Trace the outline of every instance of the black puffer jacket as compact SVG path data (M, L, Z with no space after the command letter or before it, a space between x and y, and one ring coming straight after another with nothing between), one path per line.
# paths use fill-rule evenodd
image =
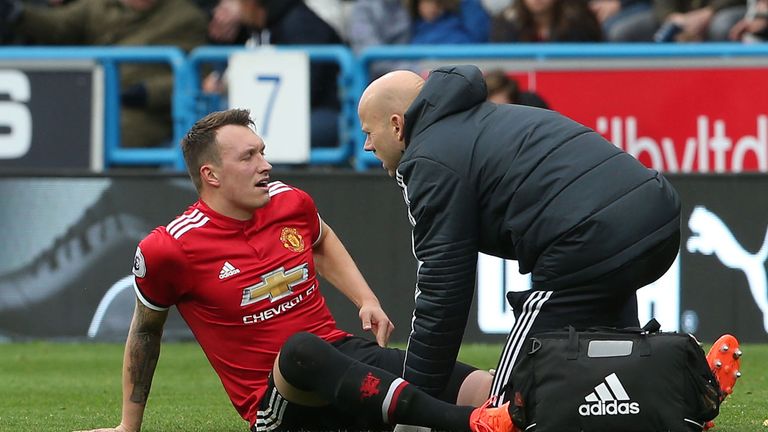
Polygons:
M413 227L414 254L419 262L414 322L406 356L404 378L434 394L444 387L460 345L474 291L478 251L518 261L521 273L531 272L535 289L555 290L573 286L616 269L676 232L680 223L680 203L676 191L658 172L648 169L590 129L552 111L516 105L498 105L486 102L486 88L480 71L474 66L443 67L432 72L421 92L405 114L405 151L396 175L404 194Z

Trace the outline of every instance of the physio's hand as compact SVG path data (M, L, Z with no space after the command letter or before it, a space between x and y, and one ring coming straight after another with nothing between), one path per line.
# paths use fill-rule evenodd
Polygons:
M387 347L390 336L395 327L394 325L378 303L372 303L368 304L364 303L359 310L359 317L362 323L362 329L365 331L371 331L376 337L377 343L382 347Z

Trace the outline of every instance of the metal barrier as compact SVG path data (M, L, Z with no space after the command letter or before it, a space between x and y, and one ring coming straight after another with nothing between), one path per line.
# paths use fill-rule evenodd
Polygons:
M681 57L685 58L702 57L724 58L739 57L768 57L768 44L711 43L695 44L628 44L598 43L596 44L493 44L471 45L388 46L372 47L362 52L358 59L357 69L359 87L354 90L354 94L361 95L369 78L368 70L372 62L384 60L439 60L462 59L508 60L523 60L542 62L553 59L601 59L652 58L659 59ZM355 150L355 169L362 170L373 165L378 165L379 161L363 149L365 135L357 128Z
M310 61L325 62L335 62L340 66L339 81L339 86L341 105L341 112L339 126L339 146L334 148L312 148L310 154L310 164L347 164L353 152L354 136L351 132L357 122L356 105L358 94L350 91L359 87L354 57L348 48L341 46L296 45L274 47L281 51L303 51L309 55ZM194 110L197 117L206 113L201 113L197 107L205 104L200 102L202 97L199 79L199 72L202 65L206 63L226 61L232 53L249 50L241 46L223 47L199 47L189 54L189 65L191 70L189 86L192 99L196 102Z
M50 60L94 60L102 66L104 74L104 168L118 165L158 165L183 170L185 166L178 143L201 113L199 102L202 98L199 74L201 64L226 61L231 54L246 49L245 47L199 47L187 57L177 47L0 47L0 60L19 60L35 62ZM300 50L308 53L310 61L337 62L340 67L339 84L341 103L339 147L311 149L310 164L327 164L344 165L353 157L355 169L364 170L379 163L363 149L365 138L361 131L356 113L357 103L369 79L368 70L372 62L387 60L416 60L439 61L459 59L492 61L523 60L542 63L554 59L615 59L638 58L660 59L705 57L716 58L761 57L768 58L768 44L708 43L704 44L505 44L414 46L385 46L368 48L356 59L348 48L341 46L293 46L275 47L279 50ZM172 99L173 146L166 148L121 148L120 141L119 63L168 63L176 77Z
M191 121L186 117L190 112L185 108L190 105L186 92L178 90L187 88L186 80L188 76L187 63L183 52L176 47L73 47L3 47L0 51L0 60L19 60L35 62L41 62L53 60L94 60L102 66L104 75L104 168L116 165L156 165L173 167L178 170L184 170L184 165L180 150L177 145L167 148L122 148L120 144L120 90L118 64L123 63L169 63L175 78L174 90L172 98L172 116L174 124L173 142L177 142L186 130L186 126Z

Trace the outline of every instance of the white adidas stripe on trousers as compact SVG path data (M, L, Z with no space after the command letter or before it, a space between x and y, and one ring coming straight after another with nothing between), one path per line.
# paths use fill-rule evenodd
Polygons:
M281 425L284 412L289 402L283 398L275 387L272 392L267 410L257 412L257 419L254 430L258 432L266 432L274 430Z
M521 312L511 330L501 355L491 387L491 396L497 396L494 403L498 406L504 398L503 386L509 381L512 370L516 362L523 345L542 307L551 296L554 291L534 291L525 301Z

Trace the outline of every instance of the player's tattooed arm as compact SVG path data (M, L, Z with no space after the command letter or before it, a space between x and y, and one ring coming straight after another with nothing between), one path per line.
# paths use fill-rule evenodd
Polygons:
M130 400L135 403L144 405L147 400L152 380L159 355L159 338L151 334L143 334L139 333L134 335L134 342L130 354L132 359L129 371L133 385L133 389L131 393Z
M123 389L123 398L121 422L117 427L96 429L82 432L140 432L145 408L152 380L159 356L161 339L168 312L149 309L137 300L133 318L126 343L123 361L122 383Z
M130 390L129 400L134 403L142 405L146 404L155 370L159 356L163 327L167 317L167 311L156 311L148 308L141 303L137 301L133 319L130 330L124 359L126 366L123 377L128 380L125 390Z
M168 311L156 311L148 308L137 299L136 305L127 340L124 354L122 379L123 395L123 404L121 424L115 431L140 432L144 412L152 380L159 356L161 338Z

